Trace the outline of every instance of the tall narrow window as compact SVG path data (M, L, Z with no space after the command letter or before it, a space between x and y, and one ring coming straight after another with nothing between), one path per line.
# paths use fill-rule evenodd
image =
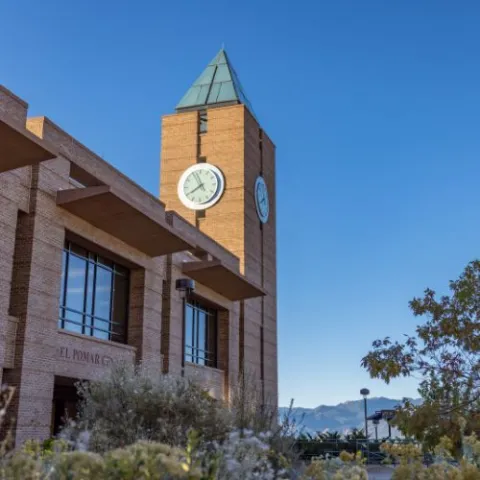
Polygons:
M185 311L185 361L201 365L216 367L217 363L217 310L209 308L196 301L187 301Z
M59 327L74 332L106 340L125 343L128 305L129 271L123 267L70 242L66 242L63 254L62 281L60 301L59 322Z
M199 112L199 132L200 134L205 133L208 131L208 122L207 111L203 110Z

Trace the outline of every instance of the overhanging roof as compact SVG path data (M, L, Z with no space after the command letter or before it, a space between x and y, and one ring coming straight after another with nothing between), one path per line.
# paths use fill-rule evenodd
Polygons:
M57 204L77 216L150 256L154 257L190 249L194 246L180 234L166 223L163 210L156 215L149 215L138 208L130 201L123 196L121 192L107 185L57 191Z
M207 261L201 261L187 262L183 263L183 272L191 278L208 287L232 301L244 300L244 299L260 297L265 295L264 290L248 280L241 274L219 260L211 260Z
M55 158L57 155L54 149L43 140L24 128L16 125L4 116L0 114L0 173L18 168L32 165Z

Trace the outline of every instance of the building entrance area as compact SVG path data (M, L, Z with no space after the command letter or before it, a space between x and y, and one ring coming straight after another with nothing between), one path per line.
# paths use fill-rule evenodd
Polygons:
M55 377L55 381L53 398L52 419L52 436L58 435L66 420L75 418L77 413L78 396L75 384L78 380L64 377Z

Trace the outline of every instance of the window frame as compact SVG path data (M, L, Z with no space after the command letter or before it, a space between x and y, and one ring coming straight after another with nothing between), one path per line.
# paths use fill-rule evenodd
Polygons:
M130 304L130 269L111 259L70 240L65 240L62 252L62 268L61 289L59 301L59 308L58 325L60 329L94 338L98 340L109 341L126 345L128 337L129 310ZM83 312L67 305L68 284L71 256L85 261L83 289ZM97 293L97 280L99 267L111 273L110 286L109 315L108 319L94 313ZM117 277L125 277L125 319L123 323L114 320L115 285ZM68 312L81 316L81 322L67 318ZM95 320L107 324L108 329L100 328L95 324ZM68 323L81 328L81 333L67 327ZM107 333L108 339L104 338L95 334L95 332ZM90 274L93 278L90 286ZM79 252L73 249L83 251L84 255ZM121 327L118 331L115 327Z
M185 299L183 328L184 330L184 361L191 364L213 368L217 368L218 364L219 338L219 309L197 297ZM205 314L204 343L203 349L200 344L199 339L199 313ZM187 322L189 307L192 313L191 339L187 339Z

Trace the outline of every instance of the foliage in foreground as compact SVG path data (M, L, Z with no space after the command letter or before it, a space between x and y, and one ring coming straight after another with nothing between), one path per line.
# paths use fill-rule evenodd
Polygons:
M453 463L452 451L454 448L453 442L447 437L442 438L441 442L435 449L435 461L431 466L426 466L422 463L423 459L423 452L421 445L409 444L398 445L392 444L386 444L382 445L383 451L387 454L390 459L394 459L398 465L393 471L392 480L480 480L480 443L474 435L463 438L464 448L464 454L459 462Z
M368 476L361 457L342 451L339 458L316 458L308 465L300 465L289 451L294 428L287 418L280 427L272 423L272 413L266 410L250 395L243 394L234 399L231 409L221 403L212 401L199 386L182 379L178 382L170 382L170 378L149 377L146 372L117 365L108 377L83 388L83 406L76 424L67 428L63 439L41 443L27 442L21 450L8 453L3 443L0 459L0 480L209 480L251 480L255 479L276 480L367 480ZM442 479L463 480L480 480L480 444L474 435L463 436L465 423L461 423L463 457L457 467L448 462L454 451L454 442L444 437L436 450L438 461L428 468L421 464L422 453L419 446L383 445L384 451L399 464L394 474L394 480L438 480ZM0 393L0 426L3 421L13 390L4 387ZM141 423L135 426L126 415L118 415L110 408L112 404L100 405L102 401L125 407ZM153 441L148 437L165 435L169 443ZM209 425L209 414L212 419L221 419L223 424ZM107 432L114 432L116 437L106 440ZM119 447L109 448L114 442L126 444ZM269 426L271 431L264 434L261 429ZM111 395L112 391L118 396L114 400ZM180 410L172 413L173 405ZM129 435L122 438L122 431ZM169 437L170 432L178 436Z
M423 298L414 298L409 305L414 315L427 318L425 323L417 327L415 336L408 336L404 342L392 341L389 337L373 342L373 350L363 358L362 363L372 377L382 379L387 383L396 377L417 375L423 378L419 391L423 401L419 407L407 402L399 409L393 422L408 436L413 436L431 451L444 435L449 436L454 445L457 457L461 456L461 435L458 418L462 417L466 423L465 428L468 433L480 430L480 261L476 260L469 264L457 280L450 282L451 295L438 297L432 289L426 289Z
M311 471L300 472L296 467L293 449L295 427L287 415L280 426L273 421L275 411L264 408L258 392L243 390L234 393L230 407L214 401L195 383L183 379L161 376L123 365L116 365L108 376L98 381L80 385L82 401L79 416L66 427L61 439L42 442L28 441L21 450L2 454L0 458L0 479L45 480L121 480L192 479L211 480L286 479L317 480L333 478L329 473L338 473L340 466L344 472L350 472L351 467L342 463L319 461L312 464ZM8 389L9 395L4 403L0 402L0 418L3 419L12 391ZM162 437L165 442L151 441ZM268 427L268 433L261 432Z
M0 479L5 480L168 480L186 479L195 480L277 480L294 478L300 480L333 480L342 479L363 480L368 478L365 469L352 458L316 460L302 473L287 468L277 472L269 460L269 446L265 441L249 432L243 436L238 432L233 432L225 442L216 445L200 446L197 442L198 437L191 435L186 450L155 442L141 441L127 447L100 454L84 451L72 451L55 453L47 458L32 452L19 451L3 460L0 469Z
M106 376L97 381L80 383L77 387L80 398L78 416L64 431L62 436L68 440L83 443L82 437L87 431L89 449L99 453L130 445L140 440L159 442L174 446L184 447L187 442L188 432L193 429L201 433L205 441L222 440L231 428L231 424L228 411L195 382L178 376L164 375L158 372L152 372L145 368L124 364L114 366Z

